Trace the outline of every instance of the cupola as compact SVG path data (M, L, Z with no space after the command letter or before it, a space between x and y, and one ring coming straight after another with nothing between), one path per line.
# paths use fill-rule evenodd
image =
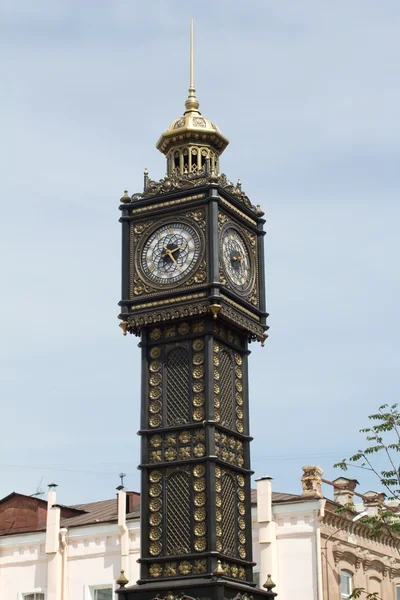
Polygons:
M162 134L157 143L157 149L167 157L167 177L185 175L199 175L207 173L219 174L219 157L228 145L229 141L220 131L218 127L207 118L203 116L199 110L199 103L195 94L194 81L193 25L191 20L190 29L190 79L189 94L185 104L185 111L183 115L173 121L167 130Z

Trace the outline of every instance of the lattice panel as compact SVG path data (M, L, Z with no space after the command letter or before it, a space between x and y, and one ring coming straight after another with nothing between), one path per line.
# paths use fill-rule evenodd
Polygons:
M191 495L190 476L187 471L181 469L170 471L167 480L167 501L166 505L167 509L166 529L167 537L166 541L167 555L174 555L189 554L191 551Z
M189 388L189 358L187 348L181 346L172 348L168 353L167 358L167 425L174 425L188 423L190 419Z
M234 477L223 470L221 479L222 515L222 543L223 553L229 556L236 556L235 529L235 507L236 501Z
M228 351L222 350L219 355L220 391L220 404L221 424L233 429L233 400L234 396L233 387L233 372L232 359Z

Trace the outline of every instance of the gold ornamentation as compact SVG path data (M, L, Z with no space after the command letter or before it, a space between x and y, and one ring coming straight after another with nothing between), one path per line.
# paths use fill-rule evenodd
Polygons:
M158 400L161 396L161 388L159 387L153 387L150 391L149 393L149 397L153 400Z
M191 457L191 450L190 446L186 446L179 449L179 458L182 460L190 459Z
M149 477L150 482L155 483L157 483L161 481L162 477L162 475L160 471L156 470L150 472Z
M175 460L177 456L177 452L175 448L170 447L169 449L168 447L164 454L164 457L166 461L171 461Z
M240 531L238 537L239 541L241 544L245 544L246 540L246 537L243 531Z
M218 383L214 382L214 392L215 394L219 394L220 392L220 387Z
M162 517L160 513L159 512L155 512L150 515L149 520L150 525L155 526L156 526L160 525L162 521Z
M159 358L161 355L161 349L158 347L152 347L150 351L150 357L154 359ZM159 329L158 331L160 331Z
M237 421L236 424L237 431L240 433L243 433L244 429L243 423L241 421Z
M232 211L236 214L241 216L241 218L246 220L250 223L255 226L257 225L257 222L235 207L228 201L223 198L220 196L219 198L223 204L224 204L229 207L231 211Z
M162 437L159 435L152 435L150 439L150 443L151 447L156 448L157 448L161 447L162 443Z
M157 340L161 338L162 336L162 332L160 328L155 328L150 331L150 339L153 340ZM153 351L161 350L159 348L154 348Z
M216 511L216 521L218 522L222 522L222 510L219 508L217 508Z
M214 366L219 366L220 363L219 358L216 354L213 359Z
M219 478L222 474L220 466L217 465L215 468L215 476Z
M236 393L236 400L237 404L241 406L242 404L243 406L243 398L242 394L238 393Z
M214 407L218 409L219 407L220 409L220 401L219 397L215 397L214 400Z
M154 484L149 486L149 495L154 498L160 496L162 491L162 488L160 484Z
M160 542L153 542L155 543L151 543L149 547L149 551L150 555L154 556L158 556L161 552L162 548L162 546Z
M180 574L183 575L188 575L192 570L192 565L187 561L182 561L179 565L178 569Z
M151 462L154 463L160 462L162 461L161 452L162 451L158 450L156 451L152 451L150 457Z
M242 475L238 475L237 480L238 485L243 488L245 485L245 481L243 476Z
M155 428L160 427L162 420L162 419L160 415L151 415L149 421L149 422L151 428Z
M151 308L165 306L170 304L179 303L185 302L185 301L198 299L206 297L206 293L203 292L199 293L194 293L183 296L165 299L161 299L156 301L145 303L136 304L131 306L131 311L136 311ZM194 312L190 312L185 315L183 312L180 316L186 316L199 313ZM157 321L155 318L146 322L147 323L153 323ZM160 317L159 321L164 321L169 319L161 319Z
M193 384L193 391L197 393L198 392L202 392L204 389L204 381L195 381Z
M154 210L168 206L184 203L204 198L206 194L196 194L187 197L181 198L176 199L149 205L131 210L131 215L135 214L149 211ZM136 196L141 197L143 194L136 194L131 198L136 200Z
M206 495L203 493L199 493L194 495L194 502L195 506L201 507L205 505L206 503Z
M217 540L216 543L216 549L218 552L222 552L223 547L222 544L221 540Z
M178 327L178 333L181 335L185 335L190 331L190 327L188 323L186 322L182 322Z
M204 507L200 508L196 508L194 512L194 520L198 522L201 522L205 520L206 516L206 511Z
M238 505L238 510L239 514L243 516L245 513L245 507L244 503L240 502Z
M149 569L149 572L150 576L156 578L161 576L163 572L163 568L161 564L152 564Z
M197 574L207 573L206 572L206 561L204 560L196 560L194 563L194 567L193 572Z
M194 529L194 533L196 537L204 536L206 533L206 527L205 523L199 523L195 525Z
M162 504L162 500L159 498L153 498L149 503L149 508L151 512L156 512L160 510L161 510Z
M242 379L243 373L242 374L242 369L240 367L236 367L235 370L235 374L237 378Z
M193 405L196 407L203 406L205 401L205 399L204 394L195 394L193 398Z
M195 379L199 379L203 377L204 375L204 367L200 366L199 367L195 367L193 370L193 376Z
M199 538L195 541L194 546L195 551L200 552L202 552L206 550L207 546L206 538L202 537L203 538Z
M219 411L215 410L214 413L214 420L219 423L221 419L221 415L220 415Z
M241 366L243 362L243 360L241 356L239 354L235 353L235 361L238 366Z
M222 499L220 495L216 495L216 506L220 508L222 505Z
M161 366L161 365L160 361L156 360L155 360L151 362L149 366L149 370L152 372L157 372L160 370Z
M214 380L218 381L220 379L220 375L218 370L216 369L214 369Z
M150 376L149 382L151 386L159 386L162 380L161 374L159 373L155 373Z
M202 365L204 362L204 354L199 352L193 355L193 364L198 365Z
M196 339L198 340L194 340L192 345L194 350L196 351L200 351L204 349L204 341L201 339Z
M162 406L161 402L157 400L158 401L154 401L149 404L149 412L153 414L156 414L160 412L162 407Z
M196 421L200 421L204 420L205 413L203 408L196 408L193 412L193 420Z
M204 465L202 464L198 465L196 465L193 470L193 473L195 477L201 477L205 475L206 469Z
M179 436L179 442L183 444L187 444L189 443L191 439L191 435L189 431L182 431Z
M204 444L199 443L194 446L194 456L197 458L203 457L205 454L205 448Z
M166 437L166 445L168 446L172 446L176 445L176 434L174 433L168 433Z
M237 407L236 410L236 414L239 419L243 419L243 411L241 407Z
M239 517L238 522L239 528L243 530L244 530L246 526L245 519L243 517Z
M176 563L166 563L164 571L165 576L169 577L176 576L177 572L177 567Z
M242 392L243 388L241 381L236 380L235 385L235 386L237 390L237 391Z
M162 533L161 528L159 527L151 527L149 531L149 539L152 541L156 541L160 540Z
M203 429L196 429L194 432L194 440L197 441L203 441L205 438L205 433Z
M244 547L242 546L240 546L239 549L239 555L241 559L245 559L246 557L246 551Z
M165 337L174 337L176 334L176 330L175 326L173 326L165 328L164 334L165 332Z
M199 479L195 479L193 485L195 491L200 492L204 491L206 486L204 478L197 478Z
M204 331L204 322L202 321L195 321L194 323L193 321L192 329L193 333L200 333Z

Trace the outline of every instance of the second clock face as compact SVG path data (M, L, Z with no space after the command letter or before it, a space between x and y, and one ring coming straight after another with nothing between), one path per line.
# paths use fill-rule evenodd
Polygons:
M222 258L225 271L228 278L233 286L240 291L245 291L249 287L252 278L251 265L250 259L246 244L241 236L236 229L230 227L225 230L222 239Z
M178 282L189 275L197 264L201 249L200 237L195 229L186 223L180 222L165 224L154 231L145 242L141 255L141 262L142 268L147 278L157 284L173 284Z

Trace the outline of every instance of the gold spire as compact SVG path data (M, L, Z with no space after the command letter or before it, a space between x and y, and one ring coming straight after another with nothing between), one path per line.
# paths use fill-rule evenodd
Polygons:
M189 94L188 98L185 103L186 112L194 111L198 112L199 104L195 94L194 81L194 46L193 23L193 19L191 19L190 24L190 79Z

